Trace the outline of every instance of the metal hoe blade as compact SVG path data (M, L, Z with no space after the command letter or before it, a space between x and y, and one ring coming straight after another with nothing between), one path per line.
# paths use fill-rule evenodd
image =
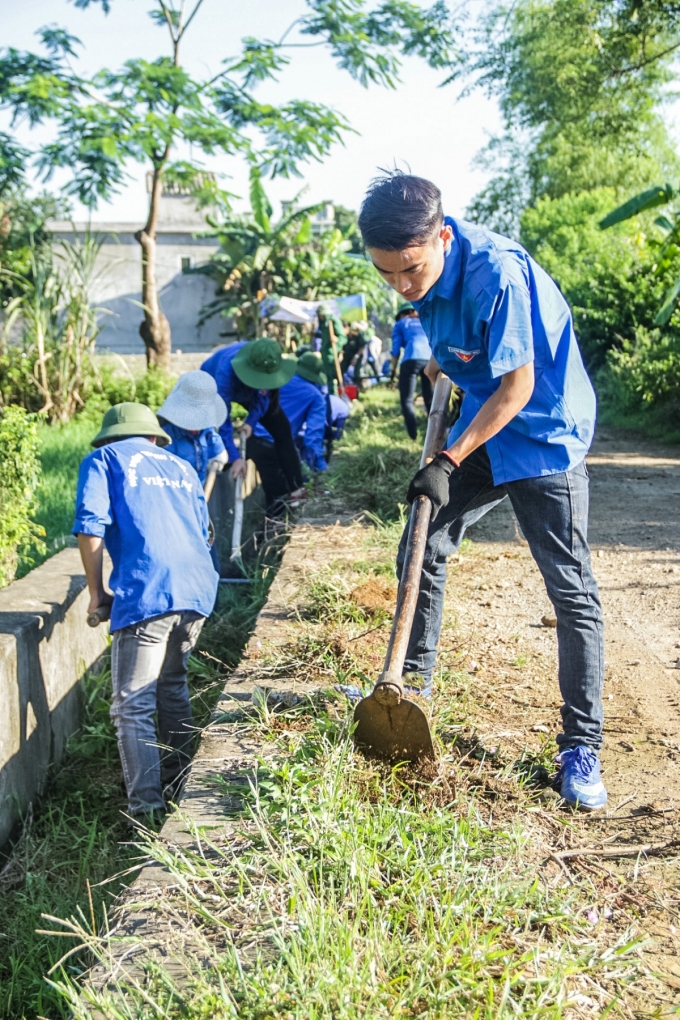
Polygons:
M354 734L355 744L368 756L395 761L416 761L423 757L434 758L434 750L427 717L420 707L410 700L402 698L393 706L382 705L374 692L356 706L354 719L357 724Z
M433 759L435 754L427 716L416 703L404 698L402 674L416 607L432 506L427 496L418 496L412 508L406 554L397 599L397 604L383 671L372 693L357 704L354 713L355 728L354 737L356 746L367 755L384 759L414 762L424 757ZM451 381L440 374L435 387L421 466L429 462L443 447L451 388Z

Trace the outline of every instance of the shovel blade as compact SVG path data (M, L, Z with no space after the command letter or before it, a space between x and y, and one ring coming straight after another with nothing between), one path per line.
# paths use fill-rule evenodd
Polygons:
M435 755L427 717L420 707L413 702L403 698L395 705L383 705L371 694L357 704L354 713L354 743L367 756L396 761L415 762L422 758L434 759Z

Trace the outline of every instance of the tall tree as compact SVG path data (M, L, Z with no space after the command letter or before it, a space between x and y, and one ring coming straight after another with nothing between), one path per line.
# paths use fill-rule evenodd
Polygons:
M155 259L159 203L164 183L182 183L205 205L216 197L198 162L178 159L178 147L189 145L200 155L238 154L268 175L299 175L299 164L310 159L321 160L350 126L343 116L313 101L294 100L277 106L258 102L253 90L259 83L272 78L290 61L291 47L326 45L337 63L365 87L372 83L396 87L402 54L417 54L435 68L450 70L458 57L454 52L454 30L445 0L436 0L428 9L408 0L383 0L376 7L364 0L306 0L306 11L276 40L245 37L238 57L225 59L222 71L210 78L198 80L180 62L186 32L194 25L204 0L151 0L150 16L168 33L169 53L153 61L133 57L114 73L106 68L89 77L71 69L79 41L62 28L40 28L41 54L7 48L0 57L0 108L11 110L15 121L26 120L31 127L49 122L56 125L56 138L32 151L37 167L46 180L58 168L68 168L73 177L65 190L90 207L116 190L124 180L126 166L134 161L148 166L151 181L147 221L136 236L142 248L142 301L145 316L140 328L149 363L168 369L171 349L170 328L159 302ZM27 164L27 154L11 137L0 135L0 171L17 181ZM106 15L114 0L73 0L78 8L100 5Z
M676 6L653 0L650 6L637 0L522 0L510 6L499 3L481 23L476 46L471 47L463 71L498 99L505 124L504 136L493 139L481 161L494 172L490 183L476 200L471 211L476 218L491 220L501 229L517 231L521 209L544 197L552 198L600 187L624 187L653 178L676 164L676 156L658 111L666 83L672 79L672 56L680 44L680 35Z

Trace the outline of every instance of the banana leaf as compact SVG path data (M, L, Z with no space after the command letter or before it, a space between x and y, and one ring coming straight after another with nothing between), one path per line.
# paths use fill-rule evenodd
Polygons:
M664 299L664 303L656 316L654 322L655 326L663 326L668 322L674 310L678 296L680 293L680 277L678 277L666 293Z
M665 185L655 186L640 193L612 211L599 222L599 227L603 230L615 224L626 220L642 212L664 204L672 200L675 192L671 184L666 183Z

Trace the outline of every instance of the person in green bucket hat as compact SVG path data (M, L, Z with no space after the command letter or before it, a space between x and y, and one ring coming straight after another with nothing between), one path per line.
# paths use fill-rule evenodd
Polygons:
M117 439L143 436L148 438L153 437L158 446L164 447L170 444L171 438L161 427L155 414L148 406L134 402L125 402L112 406L104 415L100 430L91 442L91 446L97 448Z
M301 378L318 386L326 386L329 381L323 367L322 357L317 353L310 351L302 353L298 358L296 373Z
M276 450L276 457L286 481L288 495L298 499L304 492L300 463L288 420L279 403L279 389L287 383L295 373L298 359L282 352L277 341L271 338L259 338L254 340L236 342L218 349L200 367L215 379L218 392L227 406L227 417L219 430L229 457L232 478L245 477L247 460L251 455L246 444L246 458L243 458L235 442L231 411L233 401L240 405L248 412L242 431L249 444L255 427L260 422L272 437Z
M302 461L315 474L325 471L328 466L324 451L327 416L326 378L320 354L313 352L305 352L297 359L296 374L281 388L279 396L281 409L287 417ZM281 516L288 492L286 480L277 457L272 435L264 427L264 419L255 426L254 435L248 441L248 455L254 460L261 478L267 500L269 517Z
M112 638L112 692L111 715L116 729L130 816L147 824L161 820L169 803L175 800L188 765L194 729L187 685L188 659L215 601L219 579L211 559L208 531L208 512L199 477L192 466L166 449L170 439L149 407L128 401L109 408L80 468L73 531L77 538L89 591L88 622L109 619ZM103 577L103 548L109 552L113 567L106 591Z

